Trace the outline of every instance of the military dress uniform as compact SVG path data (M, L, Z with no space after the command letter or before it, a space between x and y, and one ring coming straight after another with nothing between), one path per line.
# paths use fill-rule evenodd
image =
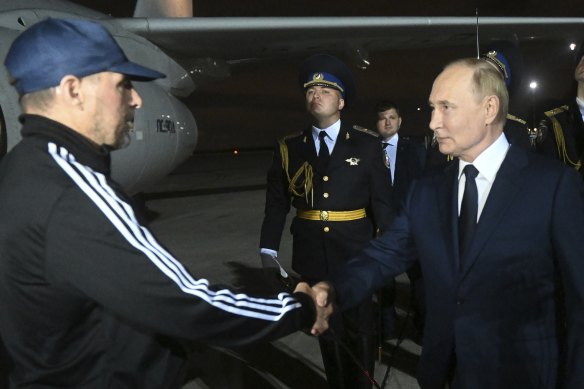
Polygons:
M264 221L262 227L260 247L278 250L286 217L291 207L295 207L295 216L291 226L293 241L292 268L306 280L313 283L322 280L360 251L368 241L375 236L376 228L385 229L392 219L391 188L378 139L373 135L342 125L327 168L320 167L317 162L317 154L310 127L298 135L281 139L275 149L272 165L269 170ZM365 365L373 365L373 357L367 350L373 351L373 327L372 302L368 300L355 309L332 318L330 325L336 336L349 344L356 355ZM337 381L354 381L365 378L350 359L331 338L332 334L326 333L321 336L324 362L331 387L347 387ZM342 370L329 373L335 367L327 366L327 354L340 355ZM354 385L350 387L370 387L370 383L365 379L365 386Z
M306 281L311 284L326 279L362 249L368 241L375 237L376 230L388 227L393 215L391 203L391 188L377 135L349 126L340 119L341 110L349 105L355 94L355 86L351 71L342 61L330 55L318 54L306 59L300 69L298 82L308 102L306 91L313 87L312 101L320 102L314 95L325 89L336 89L344 102L336 112L327 113L326 128L307 128L302 133L281 139L276 145L272 164L268 172L265 212L260 241L262 255L277 253L287 214L293 206L295 215L291 225L293 240L292 267ZM331 329L318 338L328 383L331 388L371 388L371 382L367 375L373 376L374 362L374 325L372 295L354 309L333 313L329 323ZM320 113L311 110L312 103L307 107L318 123Z
M537 152L553 157L578 170L584 180L584 170L581 163L584 159L584 125L581 112L578 105L575 100L572 104L562 106L545 112L545 118L540 122L539 129L541 138L537 145Z

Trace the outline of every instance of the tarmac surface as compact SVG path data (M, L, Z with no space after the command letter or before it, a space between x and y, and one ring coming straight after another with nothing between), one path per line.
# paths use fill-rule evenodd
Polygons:
M154 217L151 227L158 239L173 252L197 278L207 278L212 284L220 284L251 294L264 294L273 292L266 284L260 264L258 244L264 208L266 172L271 160L271 150L258 150L238 153L197 153L161 182L144 193L145 204ZM191 356L188 380L183 389L223 388L236 389L286 388L295 389L327 388L326 381L317 339L299 332L273 342L242 350L229 350L202 346ZM409 283L406 275L397 277L398 332L403 339L396 348L397 338L383 343L380 363L376 363L375 379L382 388L388 364L392 365L386 381L386 388L419 388L414 377L417 362L421 349L411 338L413 331L407 307L409 303ZM286 228L282 238L279 260L290 274L291 237Z

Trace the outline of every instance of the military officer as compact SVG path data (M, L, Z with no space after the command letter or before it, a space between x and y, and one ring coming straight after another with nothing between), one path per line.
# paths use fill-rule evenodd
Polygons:
M584 115L584 44L581 44L575 58L576 62L576 66L574 75L576 87L575 98L563 105L545 112L545 118L540 122L539 129L541 138L537 145L537 151L558 159L569 166L571 166L578 170L584 180L584 169L582 169L582 161L584 158L584 125L583 121Z
M275 148L273 162L268 172L265 214L261 232L260 249L263 267L278 268L277 259L279 246L286 217L292 205L295 209L295 216L291 226L293 238L292 268L311 284L323 279L359 251L375 234L377 229L384 229L392 220L391 187L378 138L372 133L359 130L341 120L341 113L352 101L355 95L355 87L352 73L342 61L330 55L318 54L306 59L300 68L299 83L305 95L306 108L315 123L300 133L279 140ZM371 383L367 375L373 376L374 359L373 310L371 298L369 297L354 309L333 315L330 321L332 330L319 338L328 383L331 388L371 388ZM348 346L352 357L343 346ZM353 356L360 362L354 363Z

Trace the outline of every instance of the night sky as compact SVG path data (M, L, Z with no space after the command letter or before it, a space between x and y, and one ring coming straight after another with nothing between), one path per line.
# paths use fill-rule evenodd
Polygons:
M241 149L270 147L279 137L299 131L311 122L304 109L303 98L296 83L298 67L303 58L289 58L258 62L233 68L231 77L214 83L201 85L185 102L194 113L200 131L198 151ZM399 2L378 0L359 2L354 0L320 1L285 1L246 0L242 1L207 0L194 2L195 16L208 17L233 16L473 16L477 6L482 16L580 16L584 14L584 2L571 0L559 2L526 0L504 1L432 1L412 0ZM374 128L375 114L373 107L378 100L385 99L394 100L401 107L403 119L402 135L420 138L431 133L428 128L430 112L427 106L427 100L433 80L447 62L462 57L476 55L474 47L464 48L436 48L413 51L406 49L382 53L370 53L371 65L366 71L353 67L358 89L358 99L351 109L343 114L344 119L368 128ZM522 48L525 60L524 87L513 97L510 111L531 123L536 122L544 110L554 108L569 92L573 86L573 61L565 43L552 46L533 45ZM81 0L77 2L115 16L124 17L131 16L135 1L127 0ZM536 94L531 93L527 86L533 78L540 84Z

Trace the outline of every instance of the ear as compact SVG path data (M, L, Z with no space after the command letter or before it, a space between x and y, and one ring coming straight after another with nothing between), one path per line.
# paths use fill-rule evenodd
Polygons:
M398 118L398 131L401 126L402 122L402 118L400 115Z
M66 104L70 106L78 106L82 107L83 99L83 94L81 88L81 84L82 80L72 75L67 75L62 78L60 83L56 89L56 93L57 97L61 102Z
M486 96L484 101L485 123L486 125L491 124L495 121L500 108L500 102L498 97L494 95L489 95L491 96Z
M344 108L345 104L345 100L342 98L339 99L338 110L340 111Z

